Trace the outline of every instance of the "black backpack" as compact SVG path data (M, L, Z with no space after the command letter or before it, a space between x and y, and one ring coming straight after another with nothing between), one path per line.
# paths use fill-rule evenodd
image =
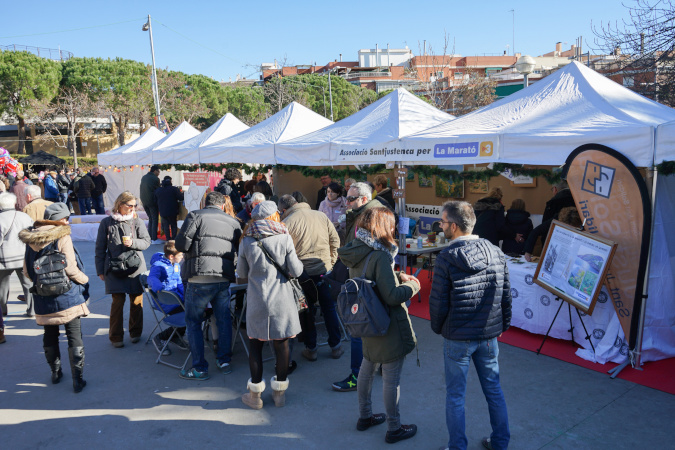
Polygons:
M64 254L56 249L58 240L53 242L38 252L33 263L33 268L35 275L34 285L31 289L32 292L38 295L47 297L52 296L57 296L68 292L71 288L71 282L65 271L67 264L66 258Z

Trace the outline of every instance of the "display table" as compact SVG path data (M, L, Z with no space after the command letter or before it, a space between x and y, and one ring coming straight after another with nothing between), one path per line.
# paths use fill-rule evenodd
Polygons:
M526 263L523 259L507 258L512 294L512 316L511 325L535 334L545 335L554 318L562 300L557 300L553 294L534 283L533 278L537 263ZM583 347L576 352L578 357L603 364L609 361L619 363L624 361L628 353L628 347L614 307L605 288L603 287L591 317L581 311L581 316L595 348L595 355L590 344L585 338L585 331L573 306L571 311L575 342ZM567 304L564 304L554 323L549 335L557 339L571 340L570 325L570 315Z

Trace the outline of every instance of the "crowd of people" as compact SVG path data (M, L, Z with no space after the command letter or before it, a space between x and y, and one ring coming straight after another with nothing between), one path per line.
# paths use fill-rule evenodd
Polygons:
M232 373L232 319L230 284L247 282L245 328L248 335L250 377L241 401L251 409L262 409L266 387L261 350L269 341L277 358L273 376L268 380L275 406L285 406L289 377L298 365L292 358L294 342L302 342L301 357L312 363L320 359L315 318L320 307L328 335L328 356L339 360L344 353L334 295L326 280L342 267L346 278L361 276L375 282L380 300L389 307L390 325L383 337L350 338L350 370L347 378L331 383L336 392L358 391L358 431L387 422L386 442L393 443L415 436L418 427L401 422L399 400L404 358L416 348L417 339L405 304L420 291L419 279L394 269L398 250L393 198L384 175L371 184L347 179L344 187L324 175L316 209L311 208L305 196L299 191L277 197L265 178L242 183L238 169L228 169L216 189L205 196L203 208L189 213L179 230L176 223L182 192L166 177L159 181L159 167L155 166L142 178L140 200L128 191L119 194L109 215L101 220L95 246L95 270L111 299L109 339L114 348L125 347L124 305L128 296L130 308L127 330L131 344L139 342L143 331L143 275L147 273L147 284L154 292L169 291L180 297L185 309L185 329L161 331L151 339L158 352L167 355L178 348L191 351L191 362L178 373L185 380L206 380L210 378L203 331L204 320L211 320L217 370L224 374ZM464 399L469 361L473 360L489 406L493 434L483 440L485 448L507 448L510 436L506 406L499 382L497 337L509 327L511 302L509 280L504 253L492 242L498 238L523 245L531 228L524 202L516 200L505 215L500 190L496 189L475 205L453 201L443 204L440 228L451 243L437 258L430 299L431 329L445 338L446 414L449 437L448 448L467 448L464 426ZM53 384L63 378L58 342L59 326L65 326L74 392L80 392L87 385L83 377L84 355L80 318L87 315L88 280L70 236L68 221L71 211L60 190L57 174L44 201L28 186L24 188L27 213L18 211L18 197L10 193L0 194L0 231L17 246L1 245L0 294L6 312L7 276L15 271L21 278L29 311L44 328L43 345ZM80 177L76 189L80 206L98 205L98 192L105 192L105 178L93 171ZM373 377L380 370L382 375L385 413L374 413L371 402ZM157 238L159 216L167 239L161 252L156 252L147 266L143 253ZM309 307L299 312L290 280L298 279ZM148 228L137 215L139 200L149 217ZM52 271L45 274L45 262L60 259L64 264L48 264ZM179 303L164 312L170 314L184 311Z

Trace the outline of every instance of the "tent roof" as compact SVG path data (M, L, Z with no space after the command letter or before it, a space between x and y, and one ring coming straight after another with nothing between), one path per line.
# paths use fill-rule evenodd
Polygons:
M158 148L152 152L152 163L157 164L195 164L200 162L200 147L209 145L237 134L248 129L249 127L232 114L227 113L215 123L201 133L183 142L162 148Z
M654 149L654 128L665 122L675 120L675 110L641 96L577 62L573 62L529 87L465 116L401 139L400 148L427 149L428 154L404 160L414 163L449 164L462 164L495 161L517 163L556 165L564 163L568 154L578 146L589 143L603 144L623 153L637 166L651 166Z
M118 157L120 160L119 165L150 164L153 162L153 153L160 149L169 147L173 145L179 144L200 134L200 132L188 123L184 121L170 133L166 135L161 139L144 148L139 146L123 151Z
M341 121L317 131L277 145L276 150L277 162L285 164L314 165L331 164L345 159L339 155L342 150L382 148L409 134L452 120L454 117L436 108L404 89L397 89L384 97Z
M317 130L334 123L296 102L292 102L280 111L262 122L236 135L200 148L201 162L206 163L229 163L233 162L271 164L276 163L274 152L274 145Z
M665 161L671 161L675 160L675 120L661 125L657 128L656 137L655 164L659 164Z
M126 150L135 148L140 149L144 149L165 137L166 135L153 126L152 126L137 138L129 143L112 150L98 154L97 157L99 165L107 165L118 164L120 154Z
M66 161L53 155L41 150L26 157L19 159L19 162L23 164L41 165L52 166L66 166Z

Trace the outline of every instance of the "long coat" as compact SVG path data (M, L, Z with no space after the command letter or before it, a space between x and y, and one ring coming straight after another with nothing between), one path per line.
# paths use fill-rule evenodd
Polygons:
M0 211L0 270L18 269L23 267L23 263L25 252L25 244L18 239L19 232L33 225L33 220L25 213L11 209Z
M95 249L95 262L97 275L105 274L105 286L106 294L116 294L120 293L134 295L140 295L143 291L140 281L139 276L147 270L146 265L142 251L148 248L151 242L148 232L143 222L138 218L134 218L127 221L119 221L110 216L102 220L99 227ZM134 273L124 278L118 277L109 272L109 262L112 257L116 257L127 250L136 250L141 260L141 265ZM126 235L133 236L132 246L127 247L122 244L122 237Z
M245 237L240 245L237 272L240 277L248 277L246 325L248 337L263 340L284 339L298 334L301 330L297 309L291 288L285 277L278 272L274 266L266 257L253 237ZM292 238L287 234L280 234L267 237L260 241L272 258L288 273L295 278L303 272L303 265L296 254Z
M419 286L411 281L401 282L398 274L394 272L389 257L384 251L376 250L369 261L365 274L365 278L375 282L377 292L382 302L389 307L390 325L384 336L362 338L364 358L371 362L383 364L399 360L412 351L416 344L416 339L406 307L404 303L419 291ZM338 250L341 261L349 268L350 277L361 277L366 258L374 250L358 239L354 239L348 244Z

